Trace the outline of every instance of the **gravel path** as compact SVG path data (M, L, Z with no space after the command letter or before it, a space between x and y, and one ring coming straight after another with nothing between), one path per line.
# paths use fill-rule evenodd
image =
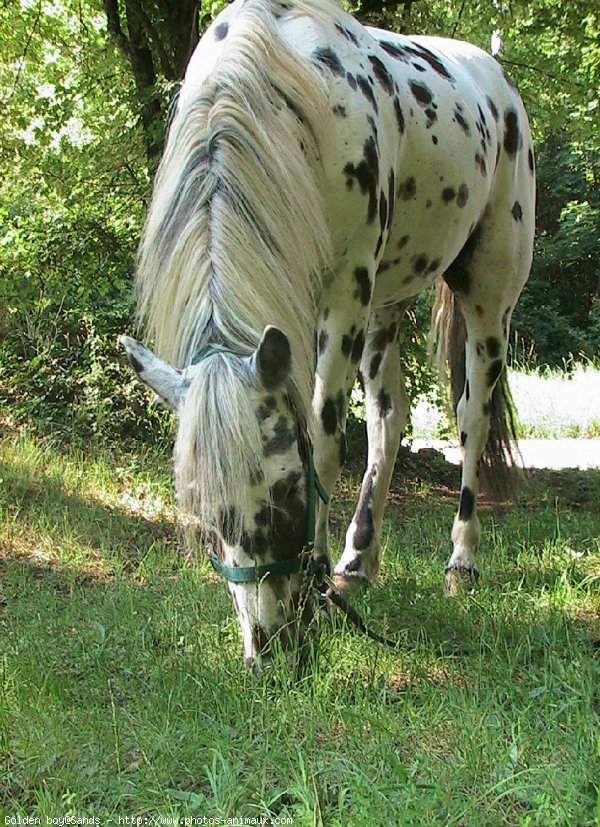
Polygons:
M600 439L559 439L553 440L529 439L520 441L519 445L523 459L523 465L530 468L549 469L559 469L576 468L581 469L600 468ZM423 448L433 448L443 454L447 461L456 464L461 463L461 453L457 442L421 439L413 441L411 449L414 453Z

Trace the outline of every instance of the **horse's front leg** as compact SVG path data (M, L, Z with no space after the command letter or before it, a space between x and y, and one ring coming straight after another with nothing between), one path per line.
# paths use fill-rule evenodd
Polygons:
M317 366L313 406L316 422L314 438L314 455L315 467L326 494L331 495L346 457L346 423L348 394L355 381L365 344L365 333L368 321L371 293L372 275L368 267L357 266L336 277L336 288L330 297L330 303L324 306L317 334ZM319 500L316 526L315 557L318 561L326 561L330 573L331 569L328 522L329 506Z
M368 442L368 458L357 508L347 532L344 551L335 571L337 585L342 587L353 581L366 582L374 578L379 568L381 531L387 495L399 446L408 416L409 404L401 372L398 339L398 325L405 307L397 306L373 313L369 326L367 341L360 367L365 390Z

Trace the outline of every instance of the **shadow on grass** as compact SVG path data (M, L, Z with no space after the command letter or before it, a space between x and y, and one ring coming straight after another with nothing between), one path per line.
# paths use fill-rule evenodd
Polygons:
M42 561L47 557L48 566L58 562L53 555L40 554L35 548L34 533L39 530L51 539L51 544L59 549L75 542L99 555L99 563L106 555L117 561L124 574L133 571L157 543L176 554L180 539L176 525L165 518L150 519L81 495L66 488L62 480L51 475L23 471L8 463L0 462L0 477L3 481L3 493L0 499L7 515L24 528L31 527L30 536L24 536L23 532L13 531L3 538L0 533L0 554L22 560L33 555L32 565L43 568Z

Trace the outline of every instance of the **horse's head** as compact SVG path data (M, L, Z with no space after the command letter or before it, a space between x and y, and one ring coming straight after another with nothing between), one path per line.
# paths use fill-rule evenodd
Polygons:
M278 328L267 327L254 354L243 358L216 344L203 349L191 366L177 371L134 340L123 336L121 342L137 375L177 412L178 424L175 451L175 477L180 506L197 519L213 568L227 580L242 632L245 663L259 666L268 660L272 642L277 639L285 649L303 648L315 610L314 598L309 588L317 481L312 464L311 448L304 419L288 395L292 356L287 338Z

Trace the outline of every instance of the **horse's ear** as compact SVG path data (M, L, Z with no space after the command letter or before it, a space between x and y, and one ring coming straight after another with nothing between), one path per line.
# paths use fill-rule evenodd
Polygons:
M274 390L286 383L289 377L291 366L291 350L288 338L282 331L273 326L269 326L264 329L263 335L253 358L255 369L262 384L267 390Z
M119 336L119 342L125 350L128 360L142 382L155 391L162 400L171 408L176 410L186 389L187 385L182 372L175 369L157 357L149 350L132 338L125 336Z

